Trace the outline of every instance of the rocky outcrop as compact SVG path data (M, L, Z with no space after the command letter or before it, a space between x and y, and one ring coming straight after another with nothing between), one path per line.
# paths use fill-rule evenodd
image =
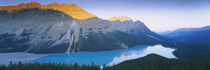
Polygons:
M5 10L9 12L10 13L20 11L18 10L31 9L36 8L44 10L49 10L47 9L59 11L68 15L76 19L81 20L92 18L96 17L96 16L87 12L75 4L70 4L58 3L54 3L46 5L39 5L41 4L34 2L30 2L32 3L23 3L18 5L12 6L0 6L0 10Z
M41 8L41 5L40 4L35 2L30 2L32 3L22 3L18 5L10 6L0 6L0 10L5 10L9 12L9 13L16 12L20 10L27 9L37 8Z

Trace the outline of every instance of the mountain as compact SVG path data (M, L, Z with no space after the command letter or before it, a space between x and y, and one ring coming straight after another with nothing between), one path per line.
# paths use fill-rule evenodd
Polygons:
M210 51L210 26L205 26L207 27L195 28L183 28L175 30L170 32L162 33L161 35L167 38L169 38L175 40L177 42L177 46L178 50L177 49L174 53L177 57L182 58L187 58L191 59L193 58L197 58L201 59L210 58L209 56L210 52L209 49Z
M134 21L130 18L126 16L121 16L117 17L115 16L109 19L117 18L114 20L116 21L110 20L113 24L113 25L117 30L133 35L138 37L142 37L150 39L153 39L157 41L164 41L169 40L157 34L152 31L142 22L138 20L136 21Z
M209 37L210 31L210 26L205 26L207 27L197 28L183 28L179 29L169 32L168 32L164 34L161 34L164 36L168 38L174 39L182 42L193 43L204 43L209 44L210 40L210 35Z
M133 20L129 17L125 16L115 16L106 20L113 21L118 21L122 22L126 21L130 21Z
M149 30L146 26L140 26L145 24L138 22L134 23L139 25L144 33L139 32L143 35L138 37L137 35L128 33L121 29L121 27L116 27L115 24L122 25L110 21L101 19L85 11L79 7L75 4L54 3L46 5L40 5L39 3L31 2L33 3L21 4L14 6L4 6L0 7L0 45L0 52L22 52L37 53L41 54L46 53L65 53L85 51L93 52L102 51L107 51L119 49L124 49L132 47L136 45L152 45L161 43L162 41L153 36L153 32ZM138 31L140 30L133 28ZM127 30L132 30L131 28Z
M54 10L59 11L76 19L80 19L81 20L91 18L97 17L96 16L87 12L75 4L71 4L57 3L53 3L46 5L39 5L41 4L34 2L30 2L32 3L23 3L18 5L12 6L2 6L1 5L0 10L5 10L9 12L14 12L24 9L28 9L37 8L43 10L49 10L47 9L52 10Z

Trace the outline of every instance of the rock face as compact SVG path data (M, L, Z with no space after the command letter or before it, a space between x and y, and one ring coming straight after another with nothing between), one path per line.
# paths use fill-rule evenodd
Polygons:
M22 3L18 5L10 6L2 6L1 5L0 10L5 10L11 13L11 12L15 12L20 10L25 9L37 8L41 8L41 5L40 4L35 2L30 2L32 3L29 3L25 4L27 3Z
M15 12L23 9L29 9L36 8L44 10L49 10L47 9L52 10L54 10L59 11L72 17L76 19L82 20L90 18L93 18L97 16L94 15L89 13L82 9L78 6L75 4L68 4L58 3L54 3L46 5L39 5L41 4L34 2L30 2L32 3L26 3L28 4L23 3L15 6L4 6L0 7L0 10L5 10L11 13L11 12Z
M18 5L22 7L19 7L14 10L14 6L8 6L0 7L2 11L0 11L0 52L19 52L42 53L67 53L85 51L95 52L100 51L106 51L120 49L124 49L138 45L149 45L154 44L161 43L161 41L156 39L158 37L154 37L151 31L139 21L133 23L128 26L133 26L133 24L139 25L141 29L145 29L139 32L143 35L138 37L138 33L134 34L139 31L138 27L133 27L133 29L125 28L121 24L122 23L112 22L98 18L94 16L88 16L89 13L83 10L74 4L63 4L55 3L41 6L40 4L36 3L29 3L27 4L22 4ZM132 30L136 31L133 35ZM26 5L30 6L30 8L24 6ZM117 27L118 24L123 27Z
M166 39L153 32L148 28L147 27L144 23L138 20L136 21L131 20L131 18L126 20L123 21L123 23L121 19L117 19L114 21L112 21L113 25L117 30L130 34L135 36L144 38L151 39L154 41L165 41ZM124 17L126 17L125 15Z

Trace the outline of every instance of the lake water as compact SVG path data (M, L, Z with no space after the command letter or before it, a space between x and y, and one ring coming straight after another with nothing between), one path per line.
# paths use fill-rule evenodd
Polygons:
M120 63L124 61L138 58L143 57L147 55L152 53L156 54L169 58L176 58L173 54L172 52L176 50L175 49L163 47L162 45L146 46L148 45L138 45L140 46L136 46L133 48L125 49L110 51L98 52L94 53L88 52L70 53L58 54L52 54L42 57L39 58L32 61L31 61L32 63L36 62L43 63L47 63L52 62L57 63L74 64L76 61L79 64L91 64L93 61L96 64L101 65L105 64L107 65L111 65Z

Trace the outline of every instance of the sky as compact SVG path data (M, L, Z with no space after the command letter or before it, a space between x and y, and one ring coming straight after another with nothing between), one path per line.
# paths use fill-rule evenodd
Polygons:
M103 19L112 18L110 17L117 16L121 16L125 15L132 18L134 20L139 20L145 23L145 25L153 31L157 32L161 32L170 31L181 28L194 28L203 27L209 25L210 25L210 0L0 0L0 5L3 6L12 5L16 5L20 3L37 2L41 3L42 4L47 4L55 2L64 3L68 4L75 3L82 8L91 13Z

